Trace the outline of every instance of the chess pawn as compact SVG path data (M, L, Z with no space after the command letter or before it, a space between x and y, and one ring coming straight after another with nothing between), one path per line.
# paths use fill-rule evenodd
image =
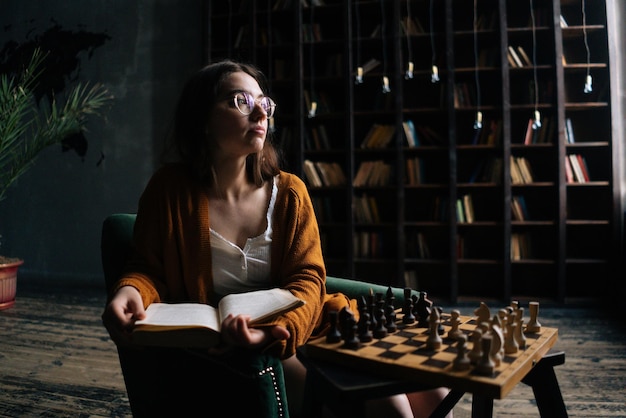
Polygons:
M373 336L380 339L386 337L388 333L386 326L386 321L384 305L384 301L382 298L382 294L377 294L376 311L376 322L377 324L376 329L373 330Z
M538 333L541 329L541 325L538 320L538 316L539 304L538 302L530 302L529 305L530 317L529 321L526 326L525 332L530 333Z
M490 354L492 345L492 335L483 335L481 341L482 354L481 358L476 367L476 372L482 375L489 376L493 376L495 369L495 364Z
M457 337L457 355L453 361L453 369L459 371L469 370L471 366L469 357L468 357L466 345L467 341L467 336L462 333Z
M373 337L372 332L370 328L370 315L368 311L366 306L362 306L364 307L359 307L360 311L359 321L357 323L357 328L359 340L362 342L367 342L372 341Z
M516 325L514 338L515 338L519 348L522 349L526 349L526 338L523 331L523 322L524 308L520 307L515 311L515 321Z
M442 339L439 333L440 317L438 309L434 308L429 316L429 330L428 337L426 343L428 348L432 350L436 350L441 348L442 343Z
M419 293L419 297L415 303L415 307L417 312L418 324L417 326L421 328L428 328L429 324L428 319L433 309L433 305L432 301L427 298L427 293L423 291Z
M405 324L413 324L415 321L415 317L413 313L413 302L411 296L412 290L409 288L404 288L404 304L402 312L403 313L402 322Z
M470 360L470 363L476 365L481 359L483 354L482 350L481 341L483 333L480 328L476 328L472 333L470 337L473 345L471 350L468 355Z
M356 322L354 316L348 318L346 322L347 334L344 340L343 348L352 349L357 349L361 346L360 341L357 336L358 327Z
M507 333L506 333L504 349L506 354L512 354L518 352L519 347L516 338L516 331L517 325L515 321L515 317L513 313L508 318L506 326L507 328Z
M455 309L450 311L450 323L451 327L448 332L447 337L452 340L458 340L461 335L465 336L459 328L460 322L460 311ZM466 340L467 342L467 337Z
M331 343L336 343L341 341L342 337L338 322L338 312L335 310L329 312L329 318L330 328L326 336L326 342Z

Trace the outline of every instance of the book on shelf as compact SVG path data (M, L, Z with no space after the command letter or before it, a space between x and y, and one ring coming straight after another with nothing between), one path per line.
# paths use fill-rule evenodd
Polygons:
M315 164L313 161L306 159L303 163L303 168L305 176L308 182L311 187L320 187L323 185L322 180L316 169Z
M571 144L575 143L575 139L572 122L571 118L567 117L565 121L565 134L566 142Z
M531 118L529 118L525 134L524 140L523 144L528 145L538 142L536 140L536 134L537 130L533 129L534 120Z
M463 207L465 218L465 222L469 223L473 223L475 219L474 214L474 209L471 195L470 194L466 194L462 196L463 202Z
M378 148L383 148L387 147L393 138L395 133L395 125L379 124L374 123L369 130L365 136L361 144L361 148L365 149Z
M577 183L585 183L590 181L589 176L588 170L585 159L579 154L569 154L567 157L571 165L572 177L572 182Z
M226 295L220 301L217 308L206 304L196 303L153 303L148 306L145 319L136 321L132 336L133 343L140 345L180 347L213 347L221 343L221 334L220 330L223 319L230 314L237 315L242 314L250 316L249 325L253 326L257 324L302 306L305 302L294 295L287 289L274 288Z
M512 67L523 67L524 65L513 46L509 45L508 47L508 51L509 63L510 63Z
M410 120L408 120L403 122L403 126L406 142L409 147L415 147L420 145L417 135L414 123Z
M522 46L518 46L517 48L517 52L518 56L521 60L524 66L532 66L533 64L526 52Z

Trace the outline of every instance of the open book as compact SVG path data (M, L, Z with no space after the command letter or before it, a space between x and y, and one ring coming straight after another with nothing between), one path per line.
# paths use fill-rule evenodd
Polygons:
M221 337L220 330L222 319L231 313L235 315L241 314L250 315L250 325L258 323L301 306L304 302L285 289L273 288L273 289L253 291L228 295L222 298L217 309L207 304L195 303L153 303L148 306L145 319L136 321L133 333L133 343L143 345L179 347L212 347L218 345Z

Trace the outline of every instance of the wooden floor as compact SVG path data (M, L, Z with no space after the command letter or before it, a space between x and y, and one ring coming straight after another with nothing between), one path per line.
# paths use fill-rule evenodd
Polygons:
M18 289L18 298L15 306L0 312L0 417L130 417L124 385L115 349L100 321L104 298L101 289L82 289L69 292L58 286L32 286ZM561 389L570 417L626 417L626 320L588 307L540 308L540 321L542 325L559 328L559 339L554 348L565 351L566 363L556 368ZM539 417L530 388L520 383L505 400L495 400L494 417ZM466 395L453 410L455 418L470 417L471 395ZM474 308L460 306L462 315L471 315Z

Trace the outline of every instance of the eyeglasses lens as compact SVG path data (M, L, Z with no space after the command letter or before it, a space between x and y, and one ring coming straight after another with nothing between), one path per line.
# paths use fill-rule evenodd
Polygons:
M247 115L252 113L256 104L256 102L251 94L245 93L237 93L234 98L234 103L236 107L242 114ZM272 117L276 106L272 99L266 96L260 98L259 103L263 110L264 110L268 117Z

